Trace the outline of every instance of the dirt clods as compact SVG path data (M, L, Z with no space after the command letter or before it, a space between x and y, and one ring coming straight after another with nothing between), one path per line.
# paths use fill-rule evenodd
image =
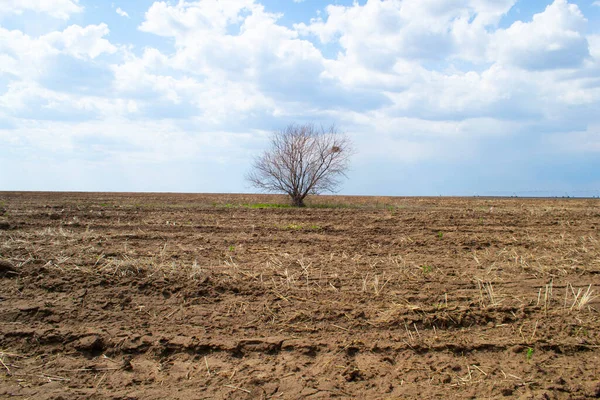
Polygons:
M7 261L3 260L0 260L0 278L3 277L11 275L16 275L17 273L16 267L11 263Z

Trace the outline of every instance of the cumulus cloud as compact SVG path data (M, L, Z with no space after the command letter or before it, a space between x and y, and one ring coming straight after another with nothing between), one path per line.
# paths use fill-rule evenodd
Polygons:
M356 3L351 6L327 6L327 17L313 19L309 25L302 23L295 25L297 31L304 35L316 35L322 43L338 42L342 49L338 61L380 72L391 72L398 63L463 60L482 64L498 62L533 70L576 67L589 57L588 44L585 34L587 21L577 5L569 3L565 0L556 0L529 22L517 21L506 29L497 29L498 22L515 5L515 0L505 0L496 2L431 0L420 1L412 0L385 1L369 0L363 5Z
M368 1L363 5L356 3L351 6L328 6L326 19L314 19L310 25L299 24L295 26L302 35L317 35L322 43L338 42L343 50L335 60L325 61L326 70L322 75L339 81L346 87L362 87L382 91L394 104L380 109L392 115L415 116L428 120L451 120L469 118L525 119L537 118L558 112L566 105L585 104L596 101L597 94L580 86L581 82L565 81L551 71L567 68L592 68L589 64L591 46L583 32L586 21L578 7L563 0L556 0L529 22L516 22L506 29L497 28L500 18L514 5L514 1L498 2L443 2L435 0L419 1ZM456 61L474 62L484 68L455 68L451 65ZM432 69L424 66L437 58L445 67ZM422 34L416 34L414 19ZM413 38L420 48L411 45Z
M239 22L243 19L239 12L243 10L251 10L263 7L255 4L254 0L231 0L226 3L218 0L207 0L199 2L191 2L181 1L174 5L164 2L154 2L145 15L145 20L140 27L140 30L162 36L177 37L180 42L186 39L193 40L193 35L199 32L213 31L220 33L225 33L227 26L232 23Z
M31 60L49 55L56 54L63 52L78 57L82 57L95 58L104 53L113 53L118 49L105 38L110 32L106 24L102 23L98 25L90 25L83 27L76 25L72 25L61 31L57 31L37 37L29 36L18 30L9 30L0 26L0 47L9 57L18 58L24 60ZM26 63L22 63L24 68Z
M113 84L114 90L122 96L138 100L140 104L140 110L149 118L177 118L199 116L204 116L209 123L216 123L234 118L243 120L248 113L274 108L273 102L256 88L254 82L232 81L220 78L218 74L201 76L186 76L177 68L172 59L155 49L147 48L141 57L131 56L124 62L112 67L115 78Z
M83 121L100 117L109 114L118 114L121 107L113 106L117 101L106 97L112 78L111 70L94 60L104 54L111 54L117 52L117 47L104 38L110 32L105 24L84 26L72 25L63 30L36 37L27 35L17 30L10 30L0 27L0 49L1 57L0 70L8 79L3 91L0 83L0 107L16 125L20 119L46 121L50 120Z
M529 22L517 21L507 29L496 32L491 46L492 58L500 62L534 70L577 67L581 65L586 58L590 56L588 42L584 34L587 21L576 4L570 4L565 0L556 0L544 10L544 12L534 15L533 20Z
M326 75L326 59L310 40L301 39L296 31L278 23L280 15L267 12L263 6L251 0L237 0L226 4L218 1L207 1L192 3L183 2L173 5L160 2L153 4L146 14L146 18L139 30L175 39L175 55L165 56L156 51L146 52L143 60L134 60L133 63L152 64L168 65L176 73L185 73L191 80L181 85L181 89L164 92L165 87L174 88L177 83L164 77L143 74L137 78L137 82L152 82L156 91L160 82L171 82L160 89L171 101L178 101L185 88L192 89L182 96L188 98L201 109L210 110L208 115L223 116L240 112L269 112L274 115L292 115L303 109L302 113L310 112L319 107L336 102L336 106L352 108L369 108L388 100L382 95L365 93L352 88L344 88ZM128 68L134 75L149 69L134 68L131 61L116 68L118 86L124 88L133 80L126 77ZM194 95L192 91L199 93L215 93L210 98ZM223 109L215 114L214 105L222 105ZM360 96L363 102L353 101Z
M406 0L378 1L369 0L363 6L355 2L351 7L330 5L326 9L327 17L313 19L309 25L301 23L294 26L303 35L316 35L322 43L338 41L343 50L342 56L350 62L379 70L389 70L400 60L439 60L452 56L484 47L487 34L486 27L496 25L500 19L514 4L516 0L505 0L494 2L487 2L476 0L463 1L421 0Z
M26 11L30 11L47 14L55 18L64 20L68 20L72 14L83 12L83 7L79 4L79 0L55 0L51 1L43 0L3 0L0 4L0 17L3 15L19 15Z
M0 56L4 62L0 63L0 71L9 74L14 77L35 76L44 70L44 59L48 56L60 53L46 41L31 37L18 30L9 30L0 26Z
M61 32L55 32L42 36L41 39L55 48L79 58L84 57L95 58L104 53L114 53L118 49L105 38L110 32L106 24L102 23L98 25L90 25L83 27L76 25L72 25Z

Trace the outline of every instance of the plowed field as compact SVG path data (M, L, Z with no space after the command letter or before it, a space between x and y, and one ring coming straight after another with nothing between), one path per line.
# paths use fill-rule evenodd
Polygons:
M600 200L562 199L319 197L306 209L267 206L286 201L278 196L162 194L0 193L0 398L39 399L154 399L441 398L501 398L578 399L600 397Z

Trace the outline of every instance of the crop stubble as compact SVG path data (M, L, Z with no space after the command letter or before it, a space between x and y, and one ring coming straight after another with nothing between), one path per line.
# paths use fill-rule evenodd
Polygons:
M255 205L285 202L280 196L160 194L22 193L2 192L0 202L5 212L0 218L0 258L10 264L0 275L0 397L59 399L335 398L493 398L507 396L530 398L590 398L600 396L598 312L600 284L600 205L597 200L545 199L318 197L309 209L259 208Z

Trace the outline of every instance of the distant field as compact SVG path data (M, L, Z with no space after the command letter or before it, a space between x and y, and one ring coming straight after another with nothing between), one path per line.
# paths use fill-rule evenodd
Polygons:
M154 399L441 398L493 398L502 397L563 399L600 397L600 199L425 198L326 196L313 198L306 209L289 208L284 196L256 195L229 195L0 192L0 260L7 261L0 271L0 398L71 399Z

